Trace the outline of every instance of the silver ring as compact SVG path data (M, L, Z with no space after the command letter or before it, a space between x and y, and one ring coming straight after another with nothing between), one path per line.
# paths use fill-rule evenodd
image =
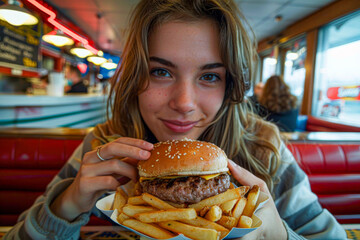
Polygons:
M103 146L99 146L97 149L96 153L98 157L101 161L106 161L106 159L102 158L100 155L100 150L102 147Z

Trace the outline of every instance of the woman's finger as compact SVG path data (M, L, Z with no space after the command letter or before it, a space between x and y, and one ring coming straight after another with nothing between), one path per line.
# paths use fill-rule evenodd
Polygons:
M124 162L125 162L135 167L137 167L137 165L139 161L139 160L131 158L124 158L120 160Z
M104 161L97 163L90 164L86 164L81 167L80 172L81 176L91 177L100 176L110 175L115 174L128 177L129 178L135 181L137 180L137 169L133 166L132 165L117 159L111 159L113 160Z
M129 145L143 149L149 151L153 149L153 144L141 139L132 138L126 137L123 137L119 138L112 142L117 143L121 143Z
M151 154L148 149L140 148L140 147L127 144L116 141L110 143L108 143L93 151L91 151L85 154L83 161L85 163L95 163L101 161L101 160L98 155L102 158L107 160L109 159L127 157L139 160L145 160L149 158Z
M95 177L86 177L81 179L79 185L81 197L88 199L94 198L92 197L89 198L88 196L94 196L96 192L103 191L116 190L116 188L120 185L118 181L112 176L97 176Z
M240 184L252 187L254 185L258 185L263 192L269 192L269 191L264 181L261 179L257 177L250 172L236 164L236 163L229 159L228 162L228 166L232 175Z

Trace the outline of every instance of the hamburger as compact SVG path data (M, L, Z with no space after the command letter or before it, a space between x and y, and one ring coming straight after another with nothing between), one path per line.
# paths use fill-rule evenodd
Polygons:
M183 140L172 140L155 144L149 159L145 161L139 161L138 166L141 187L143 191L153 195L165 201L181 204L184 203L189 204L196 203L206 198L225 192L230 186L230 178L227 167L228 159L224 151L212 143L185 139Z

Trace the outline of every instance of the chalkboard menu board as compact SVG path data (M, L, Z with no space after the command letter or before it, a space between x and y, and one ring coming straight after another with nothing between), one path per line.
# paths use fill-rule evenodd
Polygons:
M41 32L40 22L36 25L32 26L23 26L17 27L10 24L5 21L0 20L0 62L8 63L13 64L34 68L39 68L39 51Z

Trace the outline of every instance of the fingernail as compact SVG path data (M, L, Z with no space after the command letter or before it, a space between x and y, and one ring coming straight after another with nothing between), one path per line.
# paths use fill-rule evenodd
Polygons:
M151 150L153 149L153 144L148 142L144 141L144 147Z
M140 153L139 153L141 157L148 158L150 156L150 152L142 150L140 150Z

